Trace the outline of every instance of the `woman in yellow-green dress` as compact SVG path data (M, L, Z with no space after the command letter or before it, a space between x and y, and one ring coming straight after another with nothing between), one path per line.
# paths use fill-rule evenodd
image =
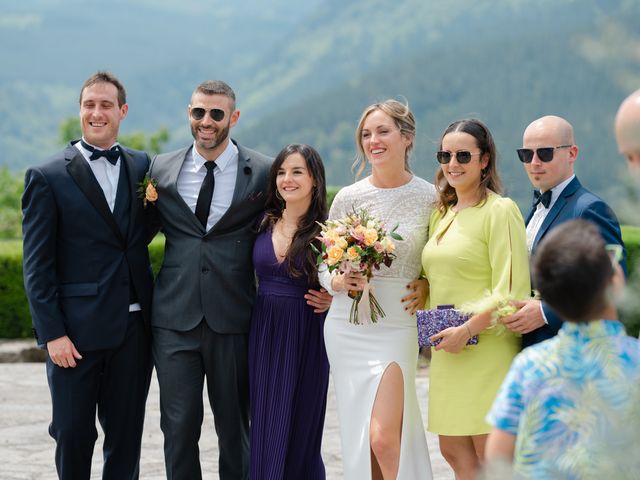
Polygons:
M530 282L524 223L518 207L512 200L500 196L501 186L496 166L496 148L490 132L482 122L473 118L453 122L443 133L437 158L441 167L436 177L438 204L431 217L428 242L422 253L423 268L430 286L428 309L444 304L452 304L457 308L470 303L493 305L511 298L524 299L530 295ZM428 430L439 435L441 452L460 480L473 478L483 457L486 438L491 428L484 420L513 358L520 349L520 338L505 328L492 325L490 312L474 316L463 325L446 329L436 336L441 342L432 352L430 378ZM478 345L465 345L471 335L479 335Z

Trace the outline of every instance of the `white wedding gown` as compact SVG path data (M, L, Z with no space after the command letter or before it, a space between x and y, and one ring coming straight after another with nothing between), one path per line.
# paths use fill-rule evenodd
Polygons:
M371 412L381 378L387 367L394 361L402 369L404 388L404 405L401 440L400 464L397 478L403 480L432 479L432 473L424 428L416 394L415 381L418 352L416 319L406 311L400 299L408 293L407 283L419 277L421 266L420 256L427 239L429 219L435 199L434 186L415 175L410 182L398 188L382 189L374 187L367 178L341 190L335 197L329 216L330 220L342 218L355 209L365 208L375 217L385 222L388 230L399 224L397 231L404 241L395 241L397 257L389 268L382 266L371 281L372 290L386 315L375 324L355 325L348 321L353 300L344 293L334 293L334 298L325 323L325 342L335 386L340 427L345 480L365 480L371 478L371 465L369 432ZM325 269L320 275L321 284L330 291L331 275Z

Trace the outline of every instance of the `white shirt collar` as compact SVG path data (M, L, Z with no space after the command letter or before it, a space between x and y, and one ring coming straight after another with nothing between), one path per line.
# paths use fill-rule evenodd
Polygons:
M560 195L570 182L575 178L575 173L569 177L569 178L557 185L551 189L552 194L551 201L549 205L548 210L550 210L553 206ZM543 204L538 204L541 205Z
M215 160L216 166L220 171L224 171L225 169L232 161L236 156L238 152L237 148L233 142L229 139L228 145L222 153ZM203 157L197 150L195 140L194 142L192 152L192 157L194 164L195 171L199 171L200 169L204 169L204 165L208 160Z

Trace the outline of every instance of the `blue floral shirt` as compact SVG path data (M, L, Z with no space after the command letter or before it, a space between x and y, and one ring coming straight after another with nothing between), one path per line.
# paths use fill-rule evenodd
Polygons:
M599 320L581 324L565 322L556 337L526 349L515 358L510 370L487 417L487 421L498 429L517 435L513 467L516 478L565 479L602 478L609 480L632 478L640 478L640 341L626 335L622 323L610 320Z

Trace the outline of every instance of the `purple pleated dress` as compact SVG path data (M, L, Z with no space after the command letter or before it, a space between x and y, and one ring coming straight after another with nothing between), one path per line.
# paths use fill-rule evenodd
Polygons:
M327 396L329 368L323 337L324 314L315 314L303 297L309 288L320 288L308 284L306 278L290 278L285 264L279 264L273 249L271 230L267 229L257 237L252 255L258 281L258 293L253 312L249 341L250 392L251 412L250 478L255 480L306 479L325 479L325 468L320 454Z

